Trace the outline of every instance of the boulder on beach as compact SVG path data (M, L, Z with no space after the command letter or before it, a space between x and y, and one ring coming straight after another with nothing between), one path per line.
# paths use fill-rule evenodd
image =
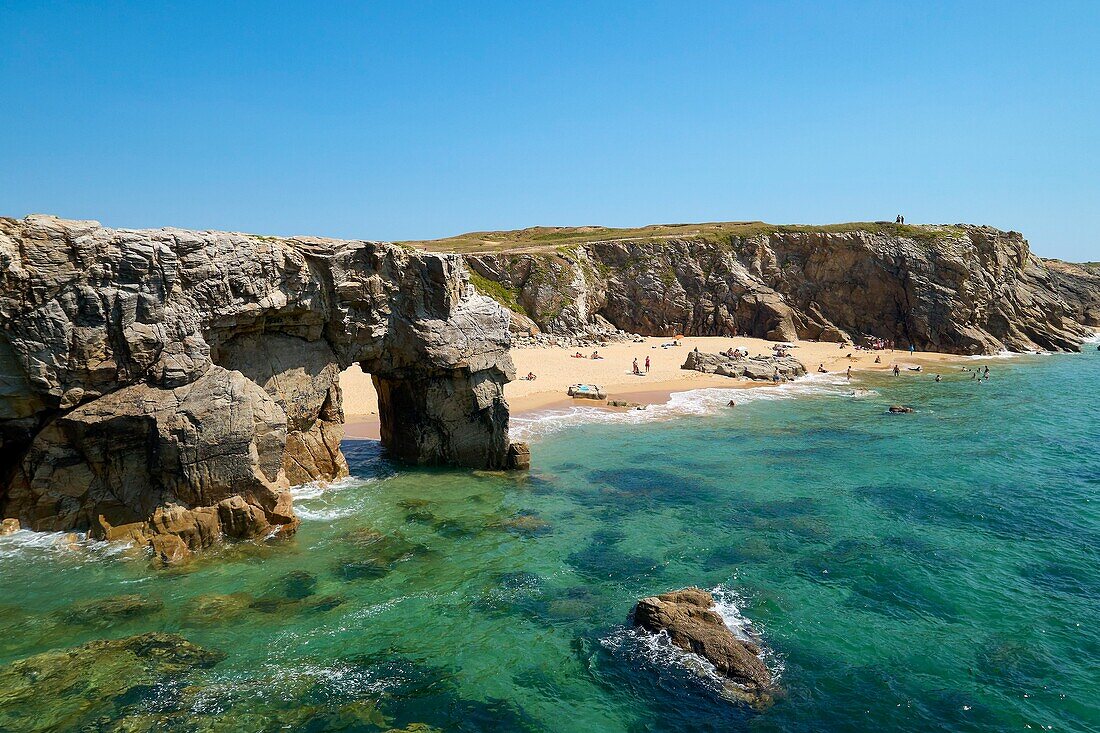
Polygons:
M634 625L653 633L666 632L673 644L683 650L703 657L713 665L718 673L736 683L740 698L755 708L767 707L771 702L773 681L770 673L760 657L760 650L753 642L737 637L716 610L712 594L698 588L690 587L639 600L632 611L631 620Z
M681 369L695 371L738 379L745 379L759 381L774 381L777 374L781 381L789 381L807 374L805 366L795 358L788 356L764 356L750 357L746 355L734 357L724 353L712 354L694 350L689 352Z

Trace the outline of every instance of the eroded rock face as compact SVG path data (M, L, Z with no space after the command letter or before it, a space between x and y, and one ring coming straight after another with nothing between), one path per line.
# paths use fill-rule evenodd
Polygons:
M754 644L735 635L714 608L714 599L710 593L698 588L691 587L639 600L630 615L634 625L654 633L666 632L677 647L707 659L719 673L736 683L744 692L743 698L755 707L764 707L771 703L772 676L760 657L760 649Z
M508 288L541 329L554 333L581 333L599 330L602 324L645 335L745 335L784 341L797 338L839 341L863 335L892 339L902 348L911 343L918 349L963 354L995 353L1000 351L1073 350L1100 325L1100 275L1088 268L1035 257L1021 234L978 226L961 225L946 227L907 227L901 235L878 231L780 231L748 237L631 239L593 242L554 251L469 255L470 268Z
M308 238L290 239L168 229L143 231L106 229L97 224L35 215L22 220L0 219L0 517L18 518L25 528L41 530L87 529L99 537L135 539L172 563L224 537L254 538L291 533L297 525L287 488L292 484L347 475L347 465L340 451L343 419L337 375L354 362L372 375L379 392L383 442L394 455L412 462L503 468L508 464L508 413L502 386L513 377L506 312L492 300L474 294L458 256L420 253L393 245Z

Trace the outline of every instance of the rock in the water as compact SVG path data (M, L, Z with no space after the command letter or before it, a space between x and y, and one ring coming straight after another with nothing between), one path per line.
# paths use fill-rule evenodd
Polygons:
M72 649L48 652L17 661L0 668L0 730L32 732L49 731L101 730L96 723L104 719L116 719L127 705L156 690L157 685L177 683L192 671L212 667L225 658L223 653L204 649L175 634L149 633L120 639L93 641Z
M21 530L19 519L9 518L0 521L0 536L10 535Z
M889 413L902 414L915 413L915 409L909 406L899 405L893 405L888 408Z
M382 442L393 456L408 461L499 469L509 464L508 413L502 386L515 375L509 354L508 314L493 300L474 293L459 256L431 254L382 243L304 238L280 238L172 229L138 231L107 229L94 222L31 216L21 220L0 218L0 518L14 518L31 530L88 530L92 536L149 546L164 563L178 563L222 538L254 539L291 534L297 526L288 489L290 484L348 474L340 448L343 420L339 372L355 362L372 375L378 392Z
M524 513L502 520L498 525L503 529L518 535L534 536L549 533L552 528L549 522L536 515Z
M234 593L230 594L205 594L192 599L184 606L184 616L185 624L189 626L206 626L217 625L230 622L248 611L250 606L254 599L248 593Z
M632 610L632 620L635 625L653 633L665 632L677 647L707 659L719 673L736 683L744 692L744 699L755 707L770 705L772 689L772 677L759 655L760 649L751 642L738 638L714 609L714 598L709 592L691 587L653 597L641 599Z
M520 441L511 442L509 447L506 467L511 470L524 471L529 470L531 465L530 450L528 443Z
M65 621L75 624L97 626L107 626L128 620L150 615L159 612L164 606L160 600L152 599L136 594L129 594L85 602L75 605L63 614Z

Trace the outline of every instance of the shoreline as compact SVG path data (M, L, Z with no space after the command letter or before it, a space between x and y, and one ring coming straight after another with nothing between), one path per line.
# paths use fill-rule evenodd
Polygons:
M710 388L733 389L777 389L772 383L734 379L680 368L692 348L712 354L733 348L765 355L776 342L746 337L688 337L679 340L680 346L661 348L673 339L666 337L646 337L640 342L619 342L596 348L603 359L574 358L577 349L566 347L539 347L512 349L518 378L504 387L513 418L526 418L535 413L581 407L624 413L632 408L608 406L604 400L573 399L565 394L570 383L599 384L611 400L634 402L650 406L667 404L675 394ZM937 367L944 371L951 367L974 363L975 357L933 352L911 352L899 350L864 351L832 342L794 341L791 354L805 365L809 376L816 375L819 364L832 374L842 377L850 365L854 373L889 373L895 363L901 367L903 376L934 376ZM354 366L340 375L346 413L344 440L380 440L380 430L375 391L369 376ZM652 360L649 375L635 376L631 369L634 358L642 369L647 355ZM534 372L538 378L529 382L518 377ZM911 366L922 366L920 373L907 370ZM881 364L873 363L876 356L881 356ZM1003 358L993 355L984 358Z

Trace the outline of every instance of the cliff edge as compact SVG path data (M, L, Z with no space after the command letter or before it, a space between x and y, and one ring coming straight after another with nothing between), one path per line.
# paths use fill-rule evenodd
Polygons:
M0 217L0 513L36 530L89 530L94 536L150 544L168 561L225 538L255 538L292 532L297 525L288 486L348 474L340 448L343 426L338 373L355 362L372 375L378 393L383 443L397 457L414 462L503 469L508 461L508 410L502 386L513 377L506 312L496 302L473 292L459 256L421 253L390 244L310 238L279 238L215 232L107 229L94 222L31 216L21 220Z
M921 226L874 223L821 226L778 226L752 223L653 226L637 230L608 230L594 227L491 232L419 244L464 251L476 285L519 313L514 328L536 327L550 333L595 333L616 329L647 335L748 335L782 341L796 338L838 341L868 336L895 340L898 346L958 354L989 354L1003 351L1074 350L1100 326L1100 276L1094 269L1035 257L1022 235L979 225Z

